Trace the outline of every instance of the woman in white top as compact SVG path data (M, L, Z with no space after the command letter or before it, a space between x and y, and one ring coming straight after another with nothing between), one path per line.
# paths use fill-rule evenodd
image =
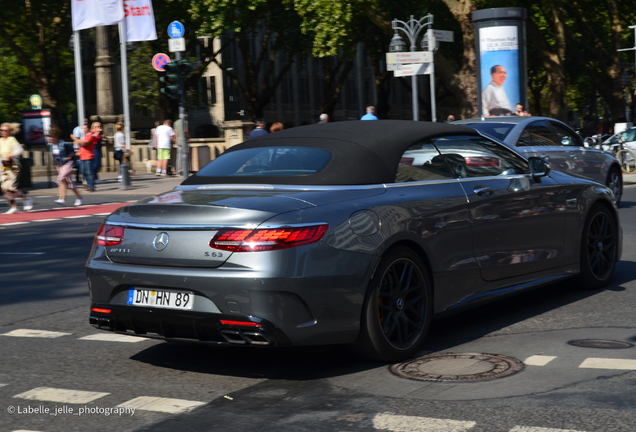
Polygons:
M21 165L18 159L23 154L23 148L13 135L17 134L20 129L18 124L3 123L0 127L0 158L2 162L2 170L0 180L1 188L5 198L10 206L10 209L4 214L9 214L18 213L19 211L15 198L17 196L21 198L24 202L23 209L26 211L33 209L33 201L29 199L18 189Z

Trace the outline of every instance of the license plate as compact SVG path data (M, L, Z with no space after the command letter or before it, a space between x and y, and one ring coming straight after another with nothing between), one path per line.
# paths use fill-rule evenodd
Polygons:
M194 300L194 296L192 292L162 290L154 289L146 289L130 288L127 303L128 305L185 310L191 310Z

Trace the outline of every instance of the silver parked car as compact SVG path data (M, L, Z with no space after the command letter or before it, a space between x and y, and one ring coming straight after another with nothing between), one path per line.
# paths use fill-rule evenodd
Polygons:
M622 236L613 192L595 181L551 170L545 160L525 157L470 128L433 122L388 121L344 122L293 128L254 139L232 147L170 192L120 208L107 217L97 233L86 268L91 300L90 323L98 328L119 333L173 341L260 347L349 344L366 357L393 362L414 355L423 342L431 319L527 289L575 276L584 287L599 288L609 283L621 254Z
M460 120L452 123L472 127L497 139L526 157L539 157L549 162L552 169L588 177L606 185L615 193L618 204L620 203L623 187L622 171L619 163L614 156L599 149L585 147L582 138L563 122L553 119L544 117L498 116Z

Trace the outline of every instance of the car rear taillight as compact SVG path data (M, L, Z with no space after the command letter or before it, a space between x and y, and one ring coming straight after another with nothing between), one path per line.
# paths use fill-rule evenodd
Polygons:
M91 311L93 312L104 313L108 314L112 312L111 311L110 309L96 308L92 308Z
M302 227L295 227L275 229L258 229L252 230L230 229L223 229L219 231L210 242L210 247L217 249L235 252L243 252L266 251L290 248L317 242L322 238L329 228L327 224Z
M124 227L118 226L113 226L102 224L99 229L94 240L94 244L101 246L111 246L116 245L122 243L124 235Z
M414 161L414 158L406 157L402 157L400 161L399 165L412 165Z

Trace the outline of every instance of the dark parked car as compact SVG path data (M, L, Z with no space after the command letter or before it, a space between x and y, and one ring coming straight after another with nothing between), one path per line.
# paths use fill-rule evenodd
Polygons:
M233 147L168 193L120 208L105 219L96 236L86 268L91 299L90 323L101 329L145 337L223 345L248 345L256 348L326 344L350 344L361 354L386 362L411 357L423 344L431 319L520 291L576 276L584 287L599 288L609 283L621 254L622 234L612 191L595 181L550 170L549 165L537 157L528 159L471 128L446 124L404 121L356 121L299 127L256 138ZM428 155L414 164L413 153Z
M536 156L548 161L553 169L589 177L608 186L616 194L617 204L621 201L623 185L622 171L619 163L614 156L599 149L585 147L583 140L577 133L564 123L554 119L542 117L503 116L460 120L452 123L471 127L488 134L497 139L526 157Z

